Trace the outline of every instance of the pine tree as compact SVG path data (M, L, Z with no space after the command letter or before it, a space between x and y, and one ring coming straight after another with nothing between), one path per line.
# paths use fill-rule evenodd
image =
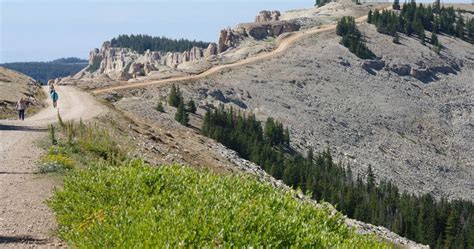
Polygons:
M396 32L394 36L393 41L395 44L400 44L399 37L398 33Z
M158 102L158 103L155 109L160 112L164 112L164 108L162 102Z
M193 100L190 100L187 104L187 111L191 113L195 114L197 110L195 103Z
M456 36L459 38L463 39L464 37L464 30L465 26L464 19L462 15L459 15L456 24Z
M373 19L372 21L372 10L369 10L367 20L368 23L372 23Z
M168 97L168 103L169 105L174 107L178 107L181 102L183 101L182 94L179 88L179 86L177 87L173 84L170 90Z
M181 102L178 107L175 116L175 120L182 124L182 125L187 126L189 121L189 117L188 114L185 109L184 104L185 103Z
M288 127L286 127L284 133L284 142L288 147L290 144L290 133Z
M446 248L451 248L455 238L457 227L457 220L456 222L457 217L456 212L453 210L450 211L445 227L444 240L444 244Z
M394 10L399 10L400 8L399 0L394 0L394 1L392 6Z

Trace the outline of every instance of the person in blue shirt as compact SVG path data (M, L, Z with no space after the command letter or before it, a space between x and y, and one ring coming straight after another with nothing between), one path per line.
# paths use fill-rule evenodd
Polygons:
M53 89L51 92L51 98L53 102L53 107L56 108L57 106L57 102L59 97L57 92Z

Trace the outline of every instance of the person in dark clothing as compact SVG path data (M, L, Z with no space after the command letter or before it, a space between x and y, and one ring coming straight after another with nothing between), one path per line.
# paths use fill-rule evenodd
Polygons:
M19 119L23 121L25 117L25 112L27 107L26 102L23 98L20 98L17 103L17 108L19 115Z

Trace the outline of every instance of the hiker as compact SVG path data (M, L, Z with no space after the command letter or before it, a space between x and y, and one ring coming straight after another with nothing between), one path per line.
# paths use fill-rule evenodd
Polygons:
M27 107L26 105L26 101L22 98L24 97L20 97L20 98L17 103L17 108L19 115L19 120L21 120L23 121L25 117L25 112Z
M50 94L54 93L52 92L55 91L54 83L50 83L49 90L50 90Z
M56 108L57 106L57 102L59 97L57 92L53 89L51 92L51 98L53 102L53 107Z

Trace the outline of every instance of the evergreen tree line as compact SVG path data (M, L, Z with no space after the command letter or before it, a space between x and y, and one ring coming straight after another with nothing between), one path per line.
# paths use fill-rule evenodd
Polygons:
M164 37L154 37L147 35L135 35L119 35L118 37L111 40L111 47L118 47L129 48L141 54L143 54L146 50L168 52L182 52L190 50L194 46L202 48L207 48L210 44L207 42L184 39L172 39Z
M472 18L466 21L459 11L457 15L453 7L444 8L437 5L433 6L429 5L426 7L422 4L417 5L415 1L403 5L400 11L396 12L384 10L380 13L377 9L373 12L369 10L367 22L376 25L378 32L390 35L398 38L398 31L409 36L416 35L424 45L426 39L425 30L433 32L429 42L438 47L442 46L438 43L437 34L441 33L458 37L472 43L474 42L474 19ZM394 2L393 9L400 9L400 6Z
M459 200L449 202L445 199L437 200L430 194L419 196L400 192L396 186L391 183L383 180L376 184L376 179L370 165L365 178L354 174L349 166L345 166L334 163L329 150L315 155L311 149L306 156L291 150L288 129L272 118L268 118L263 127L253 114L248 115L236 112L232 109L227 110L222 106L214 110L207 111L202 127L202 134L214 139L239 153L241 157L249 160L259 165L267 172L276 178L284 181L287 185L299 188L307 193L315 200L325 200L335 205L337 209L352 218L373 224L383 226L400 235L435 248L474 248L474 206L472 202Z
M347 16L343 16L338 22L336 28L336 34L342 37L340 43L361 59L371 59L375 57L374 52L370 51L364 42L362 40L360 31L356 27L355 21L353 17Z
M170 90L168 97L168 103L169 105L177 108L177 110L175 114L175 120L182 124L183 125L187 126L189 121L189 113L196 113L197 109L195 104L193 100L189 100L186 105L184 99L184 98L182 93L178 86L177 86L173 84ZM155 109L158 111L163 112L164 112L164 109L161 102L160 101Z
M47 62L20 62L0 64L0 66L13 70L20 72L31 77L41 83L47 83L48 80L73 75L80 71L88 64L87 60L83 60L76 58L62 58L53 61Z
M317 7L321 7L330 2L332 0L315 0L315 2L314 6Z

